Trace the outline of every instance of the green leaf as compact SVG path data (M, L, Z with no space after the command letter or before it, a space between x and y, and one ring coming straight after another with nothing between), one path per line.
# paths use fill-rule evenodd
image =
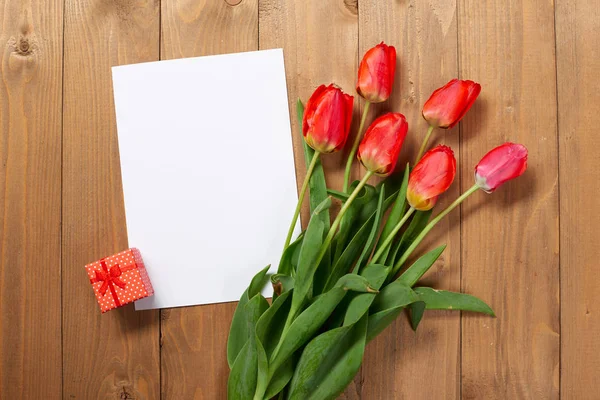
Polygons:
M268 360L279 343L290 308L292 291L286 291L273 302L271 307L262 314L256 325L257 355L258 353L258 375L256 389L256 393L260 394L265 392L269 383L269 374L275 372L269 370L269 365Z
M296 255L296 261L304 236L304 232L299 235L297 239L288 246L283 253L277 272L281 274L292 276L294 270L297 265L297 260L294 264L294 258Z
M302 400L306 399L317 400L335 399L351 381L358 371L362 362L366 340L367 315L365 315L358 323L328 331L318 336L309 343L303 352L291 383L289 400Z
M340 257L346 247L347 244L354 235L355 231L353 228L358 221L361 213L366 206L374 199L376 199L376 188L367 184L364 187L349 207L340 222L340 227L335 239L335 251L334 262ZM350 190L354 190L354 189L358 183L356 180L351 186ZM376 206L373 206L373 213L374 211Z
M313 213L316 209L324 200L328 198L325 176L321 161L319 160L316 165L309 181L309 200L311 213ZM302 140L306 165L309 165L314 155L314 150L307 145L304 139ZM301 100L298 98L297 105L297 115L299 123L299 131L302 132L302 122L304 111L304 106ZM330 226L330 218L328 210L323 210L323 212L319 213L318 217L324 225L326 229L324 230L327 232Z
M374 292L366 279L357 275L348 274L341 278L334 288L320 296L296 318L287 331L284 333L278 346L271 357L270 364L271 371L276 371L291 355L311 338L327 319L335 308L343 298L348 290L367 292Z
M411 324L413 330L416 331L419 324L423 316L425 310L426 304L422 301L418 301L409 305Z
M370 230L369 236L362 252L354 268L354 273L358 273L358 272L362 266L363 261L366 261L372 252L375 239L376 235L378 232L381 219L383 212L383 205L385 194L385 187L382 183L379 198L375 214L375 218Z
M408 286L402 282L398 281L394 281L383 288L374 300L370 310L371 314L377 313L381 311L407 306L407 305L420 300L419 296Z
M439 257L442 254L446 247L445 244L429 252L422 256L409 267L405 271L397 280L401 282L410 287L414 286L419 279L427 272Z
M432 209L428 211L418 211L414 213L410 224L398 242L393 246L386 263L388 265L395 265L395 261L401 256L426 226L432 213Z
M367 341L372 340L390 324L392 323L401 312L403 308L415 302L420 300L419 296L409 287L399 281L395 281L384 287L376 297L370 309L370 313L368 322L367 337Z
M483 301L471 295L441 290L437 290L427 287L418 287L413 290L418 294L420 299L426 304L426 309L447 310L458 310L482 313L495 317L493 310Z
M266 355L270 357L278 343L290 309L292 291L286 291L274 301L269 309L264 312L259 319L256 326L256 333L259 340L263 345Z
M331 199L328 197L315 209L309 223L300 251L297 274L295 282L294 293L292 301L292 312L297 311L303 304L312 286L315 272L317 267L316 263L316 259L322 245L323 239L324 224L317 216L331 206Z
M232 368L236 358L250 337L250 333L247 326L248 317L245 311L245 307L251 297L254 297L262 288L268 270L270 266L268 266L256 274L253 278L249 287L242 295L236 308L230 328L227 346L227 356L229 367Z
M245 400L253 398L256 386L257 378L257 355L256 346L248 340L240 352L233 365L228 379L227 396L228 400Z
M247 317L247 331L251 333L250 336L236 358L233 364L228 381L228 399L243 400L253 397L256 388L259 363L259 357L255 333L255 327L260 317L269 307L269 305L265 298L259 293L250 299L244 307L244 313ZM261 361L264 362L264 358L261 354Z
M329 195L343 202L344 202L349 198L349 194L342 192L338 191L328 188L327 191L328 195Z
M251 299L257 294L261 292L266 282L266 277L267 273L271 266L269 265L266 267L253 277L248 289L248 298Z
M375 338L380 333L386 328L402 313L403 307L399 307L386 310L368 316L367 342L369 342Z
M407 163L400 189L397 194L395 202L380 236L380 244L384 241L393 230L396 225L400 222L405 213L406 207L406 193L408 184L409 172L409 167ZM390 250L391 245L382 253L382 259L386 260ZM376 250L377 252L379 249L379 244Z
M296 357L292 356L277 370L271 379L267 390L264 396L264 400L268 400L272 399L275 395L279 394L291 380L295 370L296 364Z
M335 282L350 270L356 258L367 241L370 230L370 225L372 224L372 220L366 222L354 236L341 255L336 261L329 276L326 281L325 287L325 291L329 290L334 286Z
M277 298L282 294L287 292L294 288L295 280L293 277L283 274L275 274L271 276L271 281L274 291L274 296L273 301Z
M356 323L363 315L367 313L376 296L374 293L357 293L350 293L346 296L349 300L344 319L343 325L346 326ZM374 289L379 289L386 279L389 272L390 268L383 265L375 264L370 264L362 271L361 275L371 284Z

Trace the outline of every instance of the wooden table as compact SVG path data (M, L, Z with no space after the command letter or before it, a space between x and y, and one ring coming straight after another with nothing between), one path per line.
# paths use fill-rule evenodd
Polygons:
M235 303L136 313L131 306L101 316L82 267L89 262L127 247L110 71L113 65L280 47L284 48L290 101L307 98L318 84L334 82L352 93L359 59L366 49L383 40L398 47L399 67L392 99L372 111L396 110L405 113L411 126L410 137L401 157L407 160L426 131L419 109L432 90L454 77L475 79L484 87L480 98L461 124L450 131L436 133L436 140L453 146L460 164L458 179L441 203L447 203L472 184L473 166L488 149L508 140L523 142L530 150L529 172L492 195L477 194L438 227L429 243L448 243L445 254L425 280L439 287L472 293L491 303L499 318L449 312L428 312L416 335L402 317L368 347L363 368L342 399L600 399L600 292L597 257L600 215L595 208L600 190L597 147L600 143L600 12L596 0L308 0L0 0L2 55L0 99L0 399L225 399L228 370L224 352L228 328ZM344 155L325 157L330 185L339 189ZM294 139L299 180L304 174L298 127L294 120ZM355 118L363 104L357 100Z

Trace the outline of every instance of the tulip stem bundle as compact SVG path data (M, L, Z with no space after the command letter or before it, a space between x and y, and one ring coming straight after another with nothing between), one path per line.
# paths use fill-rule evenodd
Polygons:
M365 129L370 104L386 101L390 96L395 71L396 55L394 47L381 43L368 51L360 64L356 91L365 101L361 122L346 166L342 193L327 188L320 155L342 150L348 138L353 111L353 98L334 85L319 85L305 106L299 100L297 110L305 142L306 175L286 238L277 273L270 278L273 286L273 301L269 303L261 294L269 266L256 274L241 297L233 317L227 347L227 360L231 371L228 380L228 400L305 400L323 400L336 398L352 380L360 368L366 345L387 327L404 309L408 310L412 327L416 330L426 309L459 310L495 315L491 308L481 300L469 295L415 286L419 280L433 265L445 249L444 245L425 253L402 272L403 267L429 232L447 215L478 189L491 193L505 182L521 175L527 167L527 149L520 144L506 143L488 152L475 167L475 184L431 220L430 215L439 198L453 183L456 172L456 160L451 147L440 145L428 150L428 143L434 128L450 129L457 124L475 101L481 88L476 82L455 79L434 92L424 105L422 114L429 126L413 167L407 166L401 182L392 176L408 129L406 118L401 113L391 112L378 117ZM309 193L311 216L306 229L292 243L292 238L307 189ZM361 180L350 184L350 172L355 155L366 170ZM330 217L333 196L344 203L332 223ZM385 179L380 185L371 185L367 182L374 174Z
M366 99L364 106L363 111L358 130L357 134L355 138L350 152L348 157L344 175L343 192L348 193L350 177L352 167L360 141L361 141L363 131L366 119L371 102Z
M303 202L308 185L313 172L319 160L320 154L318 151L315 151L307 170L299 195L297 204L288 232L285 242L283 250L285 251L289 245L300 213Z

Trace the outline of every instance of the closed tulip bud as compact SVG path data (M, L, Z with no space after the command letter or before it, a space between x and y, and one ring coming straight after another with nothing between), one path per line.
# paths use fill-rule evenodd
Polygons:
M407 200L410 206L420 211L426 211L432 209L436 203L439 195L446 191L453 182L456 172L456 161L453 152L449 147L442 145L438 146L427 152L416 165L410 174L407 190Z
M383 102L389 98L393 86L396 67L396 49L392 46L388 46L382 42L366 52L359 66L357 86L356 90L361 96L370 102L375 103Z
M424 119L428 122L430 126L442 128L452 128L461 120L474 103L481 90L480 84L469 80L463 80L453 79L444 86L434 91L430 98L424 104L422 112Z
M368 128L360 144L358 151L358 157L366 169L380 176L386 176L392 173L397 161L402 145L407 133L408 125L405 116L399 113L388 113L376 119Z
M509 142L497 147L493 149L484 156L475 168L475 180L477 185L483 190L490 193L497 189L498 187L507 181L517 177L524 173L527 167L527 162L528 152L525 146Z
M303 119L303 134L307 144L316 151L323 153L330 153L338 150L342 148L346 141L350 130L353 108L353 97L342 92L342 90L332 84L328 86L322 85L318 87L308 101L306 107Z

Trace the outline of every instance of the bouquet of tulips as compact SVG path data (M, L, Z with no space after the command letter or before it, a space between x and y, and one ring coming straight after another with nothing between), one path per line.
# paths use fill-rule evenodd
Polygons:
M276 274L269 277L274 290L271 304L261 294L269 267L257 273L240 299L231 324L227 350L229 367L228 394L229 400L302 399L334 399L350 383L361 365L366 344L378 335L404 310L408 310L413 330L417 327L426 309L463 310L495 315L490 307L473 296L416 285L445 249L444 245L425 253L405 268L407 262L424 238L441 219L479 189L491 193L506 181L522 174L526 170L527 150L521 144L505 143L486 154L475 168L475 184L432 218L432 211L438 199L452 184L457 169L453 150L441 144L425 152L434 128L450 128L457 124L473 104L482 88L475 82L455 79L435 91L423 106L423 117L430 125L413 167L407 165L402 179L391 179L408 127L405 117L393 111L375 119L362 136L369 104L386 101L392 90L396 65L395 48L381 43L367 52L359 65L357 93L366 100L357 136L350 150L342 192L327 189L320 156L344 148L350 130L354 98L333 85L318 87L305 106L299 101L297 109L303 132L305 157L308 168ZM307 229L292 241L292 237L305 193L308 188L311 216ZM356 156L366 170L362 180L349 184L350 170ZM337 216L331 220L330 208L334 199L342 204ZM373 175L388 178L374 186L367 183Z

